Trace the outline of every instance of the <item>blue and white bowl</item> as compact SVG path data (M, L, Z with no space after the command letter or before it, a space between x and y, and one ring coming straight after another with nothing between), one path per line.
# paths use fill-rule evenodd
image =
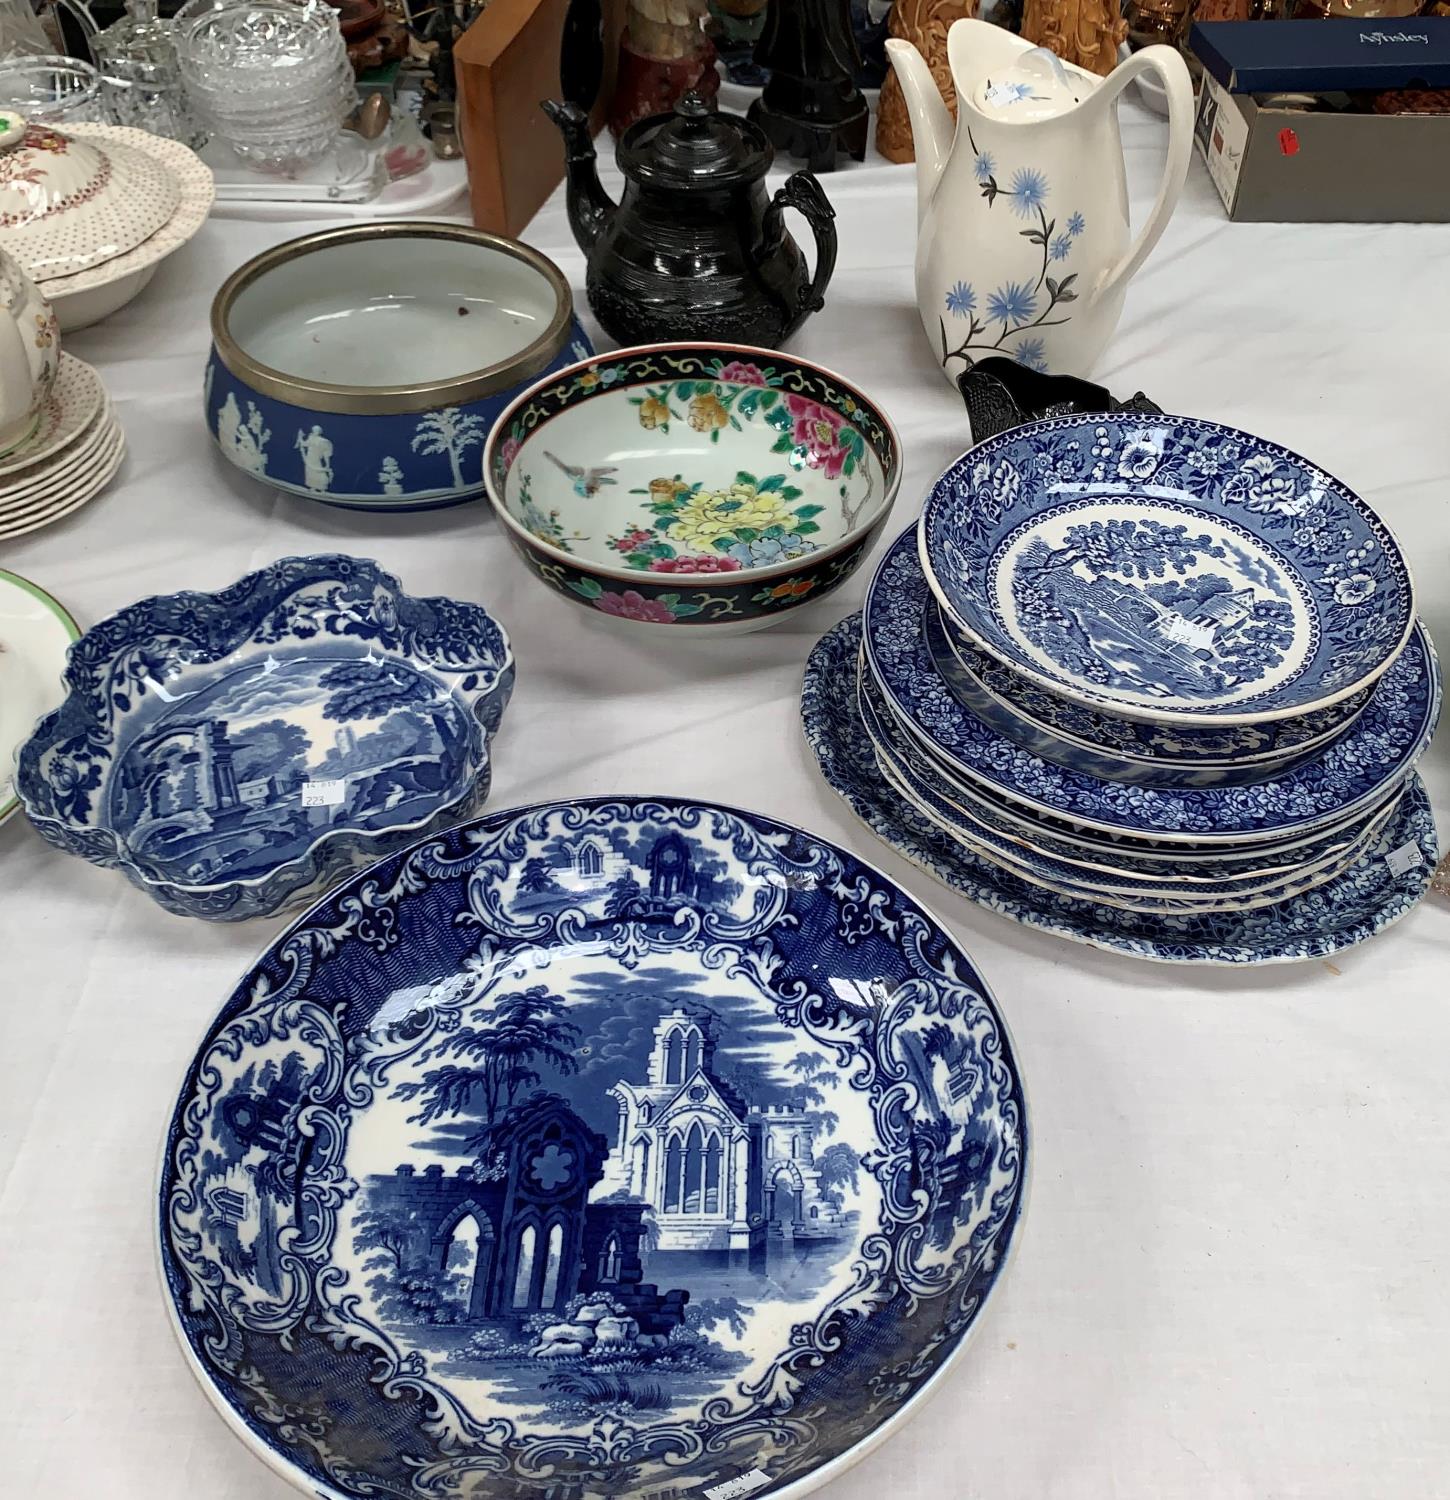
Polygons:
M211 307L213 349L204 389L207 425L225 458L268 486L333 505L370 510L423 509L456 504L484 493L483 451L495 418L527 385L594 352L575 318L570 288L555 264L527 245L455 223L386 222L327 230L279 245L244 264L222 285Z
M921 564L942 607L975 645L1049 693L1120 716L1156 724L1247 725L1316 713L1359 695L1385 673L1405 645L1416 619L1411 579L1400 550L1381 520L1349 488L1290 451L1243 432L1200 419L1106 414L1046 419L1006 431L963 454L935 483L920 521Z
M1248 785L1278 776L1321 753L1350 728L1373 691L1369 688L1320 713L1256 725L1202 731L1173 725L1152 725L1102 713L1045 691L964 641L932 598L926 608L923 626L932 663L963 706L1021 747L1062 766L1129 784L1168 786ZM1254 744L1272 744L1274 749L1253 754L1237 753Z
M376 562L335 555L283 559L214 594L188 592L143 599L92 628L70 649L62 707L44 717L19 754L16 789L33 824L46 840L97 865L113 867L171 912L222 921L269 915L314 896L350 869L479 811L490 788L489 743L513 688L514 662L506 632L481 606L446 599L410 597Z
M804 1496L900 1427L960 1355L1006 1265L1025 1197L1030 1135L1016 1054L990 991L955 938L895 882L847 852L787 823L705 803L635 798L555 803L489 815L393 854L332 892L277 938L224 1002L187 1072L168 1126L156 1209L166 1303L189 1365L228 1424L263 1461L309 1496L541 1500L561 1496Z

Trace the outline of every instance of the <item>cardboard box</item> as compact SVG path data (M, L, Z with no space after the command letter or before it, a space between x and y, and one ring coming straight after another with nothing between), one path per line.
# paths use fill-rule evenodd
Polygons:
M1450 115L1382 115L1366 111L1289 109L1264 104L1262 100L1280 93L1333 93L1450 87L1450 19L1419 17L1405 21L1198 22L1190 34L1190 46L1202 65L1195 126L1196 145L1233 220L1244 221L1315 222L1450 222L1450 174L1444 166L1450 147Z
M562 98L560 71L561 47L570 0L493 0L457 44L454 55L457 73L460 139L468 170L473 224L494 232L516 237L564 177L564 145L559 131L539 107L542 100ZM623 0L604 0L604 77L590 119L596 134L601 129L613 88L623 16Z

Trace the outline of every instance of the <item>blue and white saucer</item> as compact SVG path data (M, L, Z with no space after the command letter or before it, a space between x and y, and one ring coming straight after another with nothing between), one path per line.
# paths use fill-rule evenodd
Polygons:
M888 549L869 588L864 612L865 648L872 671L895 714L951 775L978 789L987 788L1034 813L1098 832L1207 846L1279 840L1346 822L1388 797L1430 742L1440 707L1440 676L1427 634L1418 626L1349 732L1317 758L1283 776L1249 786L1165 789L1110 781L1048 762L1013 743L965 708L946 685L932 662L922 623L931 594L919 560L915 533L908 529Z
M1413 588L1399 548L1379 517L1350 489L1294 453L1242 431L1199 419L1122 413L1056 417L1009 429L969 450L938 479L920 520L920 555L932 588L955 622L984 650L1047 690L1081 703L1154 723L1247 724L1312 713L1348 698L1376 681L1399 655L1415 623Z
M213 1021L185 1078L168 1129L157 1202L160 1258L170 1314L190 1366L232 1429L277 1472L319 1500L577 1500L804 1495L896 1428L961 1351L1006 1263L1024 1198L1029 1133L1014 1049L989 991L957 941L893 881L847 852L788 824L725 808L670 799L596 799L490 814L387 857L331 892L271 944Z
M826 781L885 844L970 900L1038 930L1133 957L1176 963L1236 966L1323 958L1375 936L1410 911L1423 896L1438 857L1437 837L1427 795L1417 774L1409 776L1397 813L1372 849L1338 880L1294 900L1246 912L1166 917L1150 916L1045 892L965 850L903 801L882 777L855 701L855 665L861 642L861 616L850 616L817 642L807 665L802 698L803 730Z

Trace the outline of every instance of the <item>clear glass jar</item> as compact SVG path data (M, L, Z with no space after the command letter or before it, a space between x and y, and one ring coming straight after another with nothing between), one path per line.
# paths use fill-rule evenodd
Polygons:
M105 122L105 115L101 100L100 76L96 69L78 59L52 54L19 56L0 62L0 108L13 110L33 123L56 125L72 122Z
M91 44L102 78L102 98L111 120L118 125L130 126L181 141L196 150L206 143L209 133L191 104L179 69L175 30L172 23L158 17L156 0L128 0L128 15L93 38Z

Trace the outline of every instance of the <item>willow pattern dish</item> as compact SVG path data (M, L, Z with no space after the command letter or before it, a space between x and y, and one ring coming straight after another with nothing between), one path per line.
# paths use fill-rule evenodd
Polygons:
M1144 724L1104 714L1043 691L982 652L976 651L954 632L933 597L925 613L924 628L933 663L962 705L1019 745L1044 758L1109 779L1156 785L1233 785L1267 779L1319 753L1352 724L1373 690L1369 688L1318 714L1270 723L1205 731ZM1274 745L1273 749L1244 753L1248 745Z
M81 634L68 612L43 589L16 574L0 569L0 824L12 816L20 804L11 782L16 753L42 714L61 700L64 692L62 685L67 649Z
M1382 800L1412 767L1433 734L1440 706L1440 674L1427 634L1419 627L1347 734L1314 760L1284 775L1250 786L1164 789L1105 780L1045 761L1016 745L964 708L940 679L927 649L923 621L930 594L912 532L906 532L890 547L869 587L864 614L866 650L873 674L895 712L958 779L996 791L1017 804L1086 829L1210 847L1282 839L1346 821Z
M920 555L932 589L954 622L976 645L1043 689L1088 706L1155 723L1241 725L1318 712L1371 686L1398 656L1415 624L1413 589L1400 549L1378 516L1349 488L1290 451L1232 428L1196 419L1103 413L1041 420L994 436L957 460L934 484L920 520Z
M1422 898L1439 854L1429 799L1417 774L1410 775L1397 813L1372 849L1338 880L1294 900L1249 912L1155 918L1044 892L973 855L904 804L883 779L856 707L852 666L862 639L860 615L842 621L817 644L807 664L801 705L804 733L826 782L886 845L971 901L1032 928L1132 957L1172 963L1239 965L1292 962L1326 957L1376 935L1409 912ZM1404 850L1405 868L1387 863L1385 855Z
M945 790L876 700L868 680L859 685L860 716L884 776L924 816L959 839L972 852L992 860L1029 879L1069 893L1149 910L1235 909L1283 898L1292 891L1332 878L1349 866L1389 817L1400 793L1334 840L1328 850L1309 846L1304 857L1250 872L1189 879L1137 876L1129 866L1097 867L1041 850L1003 833L977 817Z
M1332 855L1312 866L1301 866L1248 883L1236 882L1204 883L1193 887L1167 882L1130 883L1124 877L1095 875L1074 864L1045 856L986 831L913 768L909 756L872 711L864 694L861 703L862 724L873 744L882 776L913 809L959 842L968 853L997 864L1015 876L1052 892L1150 914L1241 911L1286 900L1336 878L1357 860L1391 818L1399 801L1398 793L1385 808L1377 811Z
M524 562L547 586L578 604L645 627L682 625L695 632L734 633L768 626L798 605L824 596L854 571L887 518L901 478L900 442L887 416L856 387L826 369L773 351L732 345L680 343L636 347L596 358L539 383L502 415L484 456L491 503Z
M564 1482L578 1500L715 1492L797 1497L833 1477L894 1431L958 1357L1006 1263L1023 1203L1028 1152L1027 1114L1013 1047L989 991L951 934L880 871L801 829L742 811L670 799L595 799L496 813L390 856L331 892L269 947L210 1026L176 1100L163 1158L157 1220L167 1304L190 1366L233 1431L308 1496L547 1500Z
M177 181L179 197L175 211L151 234L127 250L86 269L45 279L40 288L55 309L63 333L87 328L129 303L151 282L161 262L188 243L205 223L216 194L211 170L184 144L129 127L80 123L67 125L67 135L81 141L124 145L153 158Z
M53 845L102 866L115 868L171 912L220 920L266 915L310 897L347 870L479 810L490 788L489 738L499 722L513 682L513 657L503 629L479 605L405 595L397 580L370 561L340 556L285 558L214 594L184 593L143 599L88 631L70 654L64 704L42 721L20 753L17 788L35 828Z
M555 265L528 245L458 224L387 222L343 227L296 238L249 260L221 286L211 308L213 349L203 389L208 426L223 455L245 473L274 488L334 505L369 510L421 509L457 504L482 493L484 442L498 414L530 381L588 355L592 348L574 316L571 289Z

